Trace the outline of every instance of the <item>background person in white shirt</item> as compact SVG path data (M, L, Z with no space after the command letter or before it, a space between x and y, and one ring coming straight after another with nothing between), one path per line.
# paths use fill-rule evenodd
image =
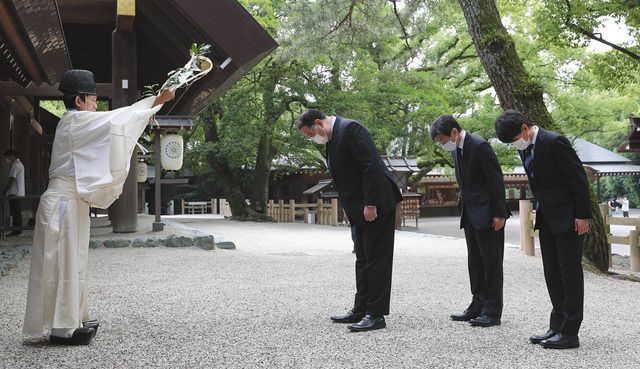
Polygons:
M627 196L626 195L622 198L621 203L621 209L623 213L623 217L629 217L629 201Z
M2 194L8 197L25 197L24 166L18 158L17 153L13 150L8 150L4 152L3 157L10 163L9 179ZM10 213L12 218L12 227L22 227L22 216L20 199L15 198L9 200ZM9 236L16 236L22 234L21 230L15 230L6 235Z

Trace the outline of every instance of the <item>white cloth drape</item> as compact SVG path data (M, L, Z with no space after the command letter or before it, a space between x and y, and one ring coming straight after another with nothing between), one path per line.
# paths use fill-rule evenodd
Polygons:
M47 191L42 195L37 212L32 250L26 312L23 332L28 335L41 335L53 328L78 328L89 318L86 291L86 275L90 229L89 206L107 208L121 193L129 168L135 145L151 118L162 106L151 108L155 97L149 97L131 106L105 112L67 111L60 121L56 130L51 158L50 181Z

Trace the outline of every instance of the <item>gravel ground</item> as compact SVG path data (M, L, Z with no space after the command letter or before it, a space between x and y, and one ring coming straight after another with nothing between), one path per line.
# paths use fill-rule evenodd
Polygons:
M406 232L396 232L392 310L387 320L388 329L373 332L349 333L344 325L331 323L328 316L350 308L354 291L353 256L348 228L297 224L264 224L201 220L189 222L189 226L205 232L219 234L236 243L238 250L206 251L192 247L183 249L157 248L90 249L90 309L101 322L100 331L90 347L51 347L46 339L23 340L21 333L28 272L28 257L6 277L0 279L0 368L135 368L142 367L189 368L211 367L230 368L353 368L411 367L420 368L512 368L552 367L640 368L640 352L638 348L640 284L586 274L586 302L580 350L552 351L528 343L529 335L545 331L550 306L543 280L540 257L524 257L518 250L508 249L505 254L505 307L502 326L483 329L448 320L448 314L462 310L469 301L464 240Z

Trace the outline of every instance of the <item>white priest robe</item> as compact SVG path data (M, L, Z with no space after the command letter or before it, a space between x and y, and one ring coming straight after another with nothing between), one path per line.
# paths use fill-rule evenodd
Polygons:
M108 112L66 111L57 127L52 150L49 172L50 181L47 191L42 195L37 212L32 250L26 312L23 332L27 335L43 335L53 328L68 329L81 327L83 321L90 320L85 289L90 229L90 207L107 208L119 197L129 170L130 160L137 142L152 117L162 106L151 107L156 97L149 97L133 105Z

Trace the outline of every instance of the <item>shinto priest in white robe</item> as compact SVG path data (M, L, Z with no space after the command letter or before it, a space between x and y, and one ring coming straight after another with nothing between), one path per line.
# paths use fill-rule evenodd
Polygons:
M68 111L64 114L57 127L54 140L49 171L50 180L47 191L42 195L37 212L32 250L26 312L23 332L27 335L42 335L54 328L65 329L81 327L83 321L89 320L86 285L88 250L90 231L90 207L107 208L120 196L130 165L130 160L139 138L152 117L163 105L152 107L156 96L141 100L134 105L107 112Z

